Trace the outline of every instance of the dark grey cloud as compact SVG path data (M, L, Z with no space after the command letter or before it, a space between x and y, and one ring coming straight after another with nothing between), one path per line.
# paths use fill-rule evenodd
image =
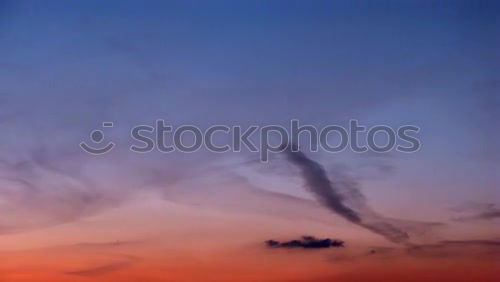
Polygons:
M291 144L286 146L285 153L289 161L300 168L306 185L319 202L337 214L349 221L365 228L373 232L383 236L390 241L398 243L406 243L409 239L409 234L370 210L363 196L356 186L354 181L349 181L345 178L342 184L331 181L322 165L310 159ZM356 209L352 205L357 205Z
M274 240L268 240L265 242L268 247L275 248L293 248L314 249L331 248L331 247L335 248L344 247L344 241L340 240L327 238L323 239L319 239L312 236L304 236L300 239L298 239L287 241L282 242Z

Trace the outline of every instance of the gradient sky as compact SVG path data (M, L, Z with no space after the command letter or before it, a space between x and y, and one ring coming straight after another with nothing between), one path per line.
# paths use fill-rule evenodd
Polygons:
M241 1L0 1L0 193L0 253L9 260L0 264L0 281L380 281L494 281L498 276L499 251L500 179L500 139L499 4L491 1ZM411 246L400 246L349 222L317 203L306 188L298 170L275 154L267 164L256 162L257 154L248 152L217 154L202 150L193 154L152 152L143 155L128 151L130 127L140 124L153 125L156 119L163 119L173 125L192 124L205 128L211 125L287 125L293 119L320 127L330 124L347 125L351 118L366 126L385 124L396 128L407 123L419 126L422 148L416 153L358 154L348 151L337 154L305 151L306 155L321 164L333 182L341 179L359 189L372 209L398 223L411 234ZM263 243L267 239L290 240L305 235L345 240L344 249L310 250L268 249ZM113 121L116 127L105 130L106 140L118 144L112 152L98 157L84 153L77 145L104 121Z

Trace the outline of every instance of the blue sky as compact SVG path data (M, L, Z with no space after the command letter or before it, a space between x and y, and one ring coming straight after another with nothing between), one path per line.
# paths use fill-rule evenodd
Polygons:
M336 281L387 281L387 264L392 281L427 281L430 274L438 281L455 281L457 277L474 281L494 281L498 266L492 257L500 235L496 225L500 208L500 153L499 7L496 1L18 1L0 0L0 214L0 252L9 251L9 263L0 265L0 279L11 281L70 281L91 275L93 281L187 281L289 281L293 279ZM346 126L351 118L368 127L383 124L394 128L408 124L420 127L421 150L409 154L393 151L384 154L344 152L338 153L304 151L293 163L285 154L274 154L268 163L257 162L258 154L245 151L219 154L201 150L195 153L134 153L129 150L131 127L141 124L152 125L160 118L175 126L190 124L205 128L214 125L289 125L292 118L321 128L332 124ZM306 235L346 240L346 250L312 252L271 250L262 243L270 238L284 242ZM116 149L100 157L84 153L78 145L105 121L112 121L115 127L105 129L105 141L115 141ZM409 234L409 239L394 239L394 230ZM352 210L360 219L347 218L339 211ZM218 136L220 142L228 141L228 136ZM442 264L443 251L449 264Z
M230 125L268 124L288 124L292 117L313 125L346 124L349 119L358 119L365 125L386 124L396 127L403 124L413 124L421 127L422 150L412 155L392 154L388 157L372 157L346 153L335 155L316 153L314 157L332 165L340 163L360 175L359 167L389 165L393 170L361 181L374 205L391 214L424 201L429 201L428 213L449 217L448 207L465 202L490 202L498 199L499 133L494 130L499 124L498 37L494 35L499 26L496 3L487 1L385 1L376 5L360 1L214 1L210 2L184 1L78 1L69 4L64 1L2 1L0 17L0 87L3 137L0 148L9 161L21 163L33 158L32 153L44 148L49 160L70 155L83 167L98 161L81 156L77 144L104 121L114 121L116 126L109 136L119 144L125 142L128 128L139 123L150 123L159 118L178 124L193 124L205 127L218 123ZM203 153L193 156L152 154L147 156L136 156L124 149L102 160L115 170L131 168L132 164L168 164L183 162L187 170L195 163L225 163L235 159L242 162L253 157L243 153L218 156ZM251 167L239 171L270 187L285 187L289 180L270 178ZM304 194L299 184L294 189L282 191L294 195ZM429 216L424 210L421 215L409 210L404 215L417 218ZM124 157L130 162L121 162L114 159Z

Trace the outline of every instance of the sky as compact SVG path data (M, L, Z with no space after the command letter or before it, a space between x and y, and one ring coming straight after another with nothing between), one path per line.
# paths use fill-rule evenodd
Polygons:
M496 281L500 256L500 176L500 140L499 5L493 1L172 1L0 1L0 213L0 253L9 260L0 263L0 281L360 281ZM272 154L266 163L258 161L258 154L249 151L217 153L201 150L194 153L130 152L130 128L139 124L152 125L160 118L172 125L194 125L204 129L212 126L289 125L292 119L321 128L332 124L346 126L354 118L367 127L383 124L395 128L407 124L418 126L421 147L417 152L357 153L347 150L338 153L302 151ZM105 140L117 144L111 152L97 156L83 152L79 145L94 129L103 129ZM304 236L342 240L344 247L306 248ZM217 142L226 143L230 137L218 134ZM102 128L102 122L114 122L113 128ZM269 240L280 242L277 247L264 243Z

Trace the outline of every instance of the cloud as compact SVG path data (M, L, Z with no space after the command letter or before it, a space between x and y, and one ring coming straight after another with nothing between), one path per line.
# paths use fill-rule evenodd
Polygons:
M142 243L142 241L114 241L112 242L102 242L84 243L80 243L71 245L71 246L81 248L106 248L111 247L113 248L127 246L136 245L140 243Z
M490 203L470 203L451 209L456 212L466 212L470 214L459 216L452 219L458 221L463 221L486 220L492 220L500 218L500 208L497 207L497 205Z
M364 197L358 189L354 180L344 179L338 182L333 182L329 179L323 166L317 162L310 159L293 145L286 145L285 153L287 157L287 160L299 167L306 185L319 202L337 214L349 221L365 228L375 233L383 236L390 241L398 243L406 243L410 239L407 233L377 214L369 208Z
M500 218L500 209L495 209L497 210L486 211L476 214L470 216L466 216L460 217L455 218L455 220L460 221L479 220L490 220Z
M268 247L275 248L295 248L314 249L329 248L333 247L335 248L344 247L344 241L333 239L325 238L327 239L318 239L312 236L303 236L301 239L282 242L274 240L269 240L265 242Z
M432 243L422 244L408 244L403 246L391 247L384 246L372 247L360 252L353 252L349 254L334 254L328 259L335 262L340 261L349 261L373 258L380 259L390 259L397 260L401 258L406 258L410 257L420 259L439 258L467 259L472 258L476 260L484 260L497 259L500 252L500 241L495 239L466 239L462 240L444 240Z
M104 275L109 273L114 272L120 271L130 267L135 263L141 260L141 258L133 255L128 255L123 254L119 255L120 259L116 259L116 261L105 264L95 266L91 267L78 269L64 272L65 274L70 275L90 277ZM75 249L88 250L94 252L100 249L107 250L111 248L115 248L124 247L135 244L140 243L137 241L118 241L114 242L87 243L83 243L65 246L58 247L74 251Z
M103 265L91 268L65 272L65 274L71 275L82 276L97 276L105 274L122 270L129 267L132 263L128 261L124 262L120 262Z
M446 240L431 244L426 244L409 246L406 250L407 254L412 256L421 257L472 257L480 259L486 259L490 257L497 258L500 253L500 241L496 240L490 240L477 239L473 240Z
M0 194L4 200L0 204L0 212L8 213L12 216L0 220L0 225L9 228L0 228L0 233L6 233L17 232L69 222L98 212L118 204L124 196L112 193L111 188L104 188L98 180L93 179L82 171L83 164L77 164L73 155L65 155L64 150L58 151L52 151L42 145L28 149L14 158L10 158L3 156L0 160Z

